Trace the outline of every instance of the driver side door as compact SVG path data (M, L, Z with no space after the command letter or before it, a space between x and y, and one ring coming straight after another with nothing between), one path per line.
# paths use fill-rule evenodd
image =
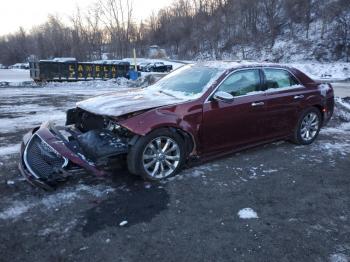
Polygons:
M203 120L200 132L200 136L203 154L207 154L239 148L252 144L261 140L265 123L264 122L266 111L265 109L266 97L265 93L261 91L262 87L262 82L260 69L245 69L233 72L225 79L203 105ZM214 99L215 93L221 91L231 94L235 98L230 102L225 102Z

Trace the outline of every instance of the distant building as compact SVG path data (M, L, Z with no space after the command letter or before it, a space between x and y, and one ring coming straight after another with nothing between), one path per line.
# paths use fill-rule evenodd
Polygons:
M150 58L167 58L167 55L165 49L161 49L158 45L153 45L149 47L148 56Z

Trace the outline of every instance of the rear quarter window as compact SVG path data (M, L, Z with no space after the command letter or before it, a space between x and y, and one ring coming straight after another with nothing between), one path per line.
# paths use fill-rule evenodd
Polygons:
M299 82L291 73L286 70L282 69L278 69L266 68L262 70L264 71L266 81L265 84L265 90L275 91L296 87L294 88L300 87L300 83Z

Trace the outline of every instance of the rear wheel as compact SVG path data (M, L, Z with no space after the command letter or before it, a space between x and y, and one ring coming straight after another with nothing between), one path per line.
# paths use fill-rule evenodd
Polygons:
M304 111L299 120L296 129L294 133L293 142L303 145L308 145L314 142L318 135L321 127L322 121L321 115L320 111L316 108L313 107Z
M173 176L181 169L185 158L184 141L178 134L167 129L161 129L155 131L144 137L141 137L131 149L128 155L128 167L130 172L142 176L147 180L152 180L154 181L159 180Z

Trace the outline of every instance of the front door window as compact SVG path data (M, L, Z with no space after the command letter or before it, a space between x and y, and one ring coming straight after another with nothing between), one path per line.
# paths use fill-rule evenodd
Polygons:
M255 69L250 69L252 70L242 70L234 73L227 78L220 86L217 91L223 91L229 93L234 97L252 94L254 94L254 92L259 91L260 83L260 79L259 70Z

